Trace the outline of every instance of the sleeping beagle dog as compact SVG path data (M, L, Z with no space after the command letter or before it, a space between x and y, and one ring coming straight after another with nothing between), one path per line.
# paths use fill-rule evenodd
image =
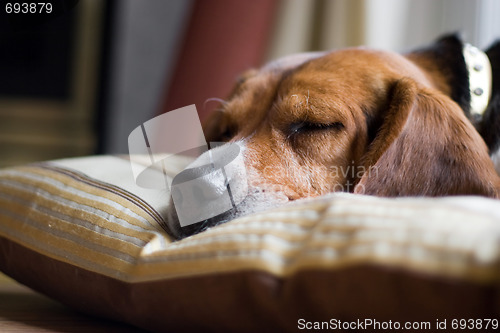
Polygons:
M305 198L318 196L337 191L389 197L416 196L477 195L494 198L499 197L500 181L490 155L500 161L500 43L496 44L485 53L465 44L455 34L440 39L431 46L406 54L359 48L293 55L270 63L258 70L251 70L243 74L236 84L229 98L203 125L207 142L225 141L237 149L242 157L224 172L232 185L232 208L223 213L186 226L179 225L179 207L171 203L168 218L169 231L178 239L242 215ZM213 184L207 176L202 191L213 197L224 192L227 184ZM207 163L209 150L197 160L191 168Z

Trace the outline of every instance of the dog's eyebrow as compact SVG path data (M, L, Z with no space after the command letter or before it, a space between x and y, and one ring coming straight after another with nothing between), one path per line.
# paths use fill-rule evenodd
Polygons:
M307 66L313 61L319 58L320 57L316 57L307 60L294 67L284 69L282 73L281 82L285 80L289 77L302 70Z

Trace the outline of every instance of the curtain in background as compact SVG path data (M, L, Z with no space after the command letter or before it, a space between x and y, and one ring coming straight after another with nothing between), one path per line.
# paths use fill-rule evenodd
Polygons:
M285 0L281 3L275 23L275 27L269 46L268 59L279 57L287 54L312 50L325 50L360 45L397 51L402 51L431 42L439 35L452 32L460 32L468 42L483 48L500 36L500 23L497 17L500 12L500 1L494 0L334 0Z
M176 40L176 44L170 43L167 50L164 45L157 46L163 56L169 59L169 64L148 62L150 68L161 68L165 73L161 82L156 78L155 84L150 84L143 71L121 68L134 74L141 80L135 80L133 75L127 78L137 86L121 93L128 102L116 103L123 108L112 113L123 120L112 119L120 128L110 128L110 135L118 145L109 146L108 153L126 152L127 134L138 125L138 111L145 121L160 113L167 112L186 105L196 104L202 120L217 104L204 102L210 98L226 98L237 76L246 68L259 66L271 59L294 53L313 50L324 50L361 45L398 51L403 51L429 43L441 34L457 31L462 33L466 41L483 48L500 36L500 21L496 17L500 11L500 1L496 0L264 0L241 1L225 0L191 0L189 10L160 13L166 17L162 21L171 20L178 22L176 28L154 30L155 35L162 34L165 40ZM160 92L142 108L140 104L132 101L143 86ZM143 49L144 41L137 37L135 42L129 42L128 49ZM185 7L186 0L169 0L170 7L175 3ZM155 47L151 42L147 52L154 53ZM134 105L133 110L122 112L128 105ZM140 7L147 6L149 2L140 2ZM162 38L157 38L155 43L161 43ZM135 66L132 60L127 66ZM175 34L176 38L171 38L169 34ZM126 122L134 118L134 123Z

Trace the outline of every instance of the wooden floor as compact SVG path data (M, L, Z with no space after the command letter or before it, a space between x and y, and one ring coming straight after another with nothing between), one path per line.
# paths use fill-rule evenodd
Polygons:
M0 332L4 333L11 332L28 332L32 333L45 332L96 332L101 333L114 332L118 333L125 332L146 332L135 328L119 323L89 317L76 312L56 302L25 287L6 277L0 273Z

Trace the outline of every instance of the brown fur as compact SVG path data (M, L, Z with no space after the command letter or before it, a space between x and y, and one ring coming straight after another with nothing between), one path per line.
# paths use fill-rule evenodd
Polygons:
M414 55L403 56L393 53L356 48L332 52L295 66L272 66L248 73L235 88L229 99L220 112L215 112L204 125L208 141L228 141L245 140L245 162L248 169L250 187L265 191L284 193L291 200L319 195L338 190L384 196L434 196L466 194L498 197L500 182L489 157L486 145L455 102L448 95L450 90L438 68L428 59Z

